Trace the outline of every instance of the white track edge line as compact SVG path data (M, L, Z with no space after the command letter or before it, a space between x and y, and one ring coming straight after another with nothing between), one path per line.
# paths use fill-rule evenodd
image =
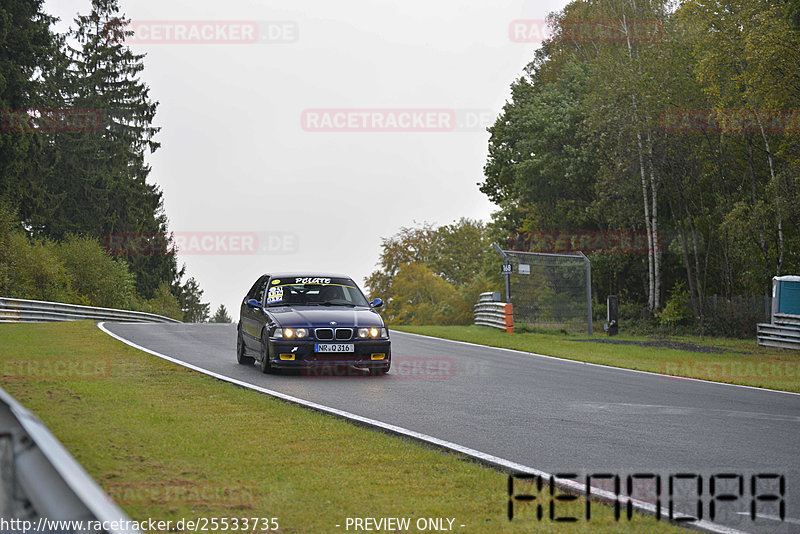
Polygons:
M674 380L685 380L725 386L742 388L765 392L786 394L791 395L800 396L800 393L753 386L686 377L678 375L670 375L662 373L640 370L582 361L520 350L479 344L475 343L432 336L390 329L390 333L415 336L489 349L512 352L526 355L583 365L599 367L610 369L656 376L668 378Z
M467 447L408 429L334 408L265 388L211 371L141 346L106 329L105 322L98 322L97 327L111 337L138 350L223 381L230 383L299 405L401 435L457 452L480 461L520 473L531 474L542 477L549 481L552 475L540 470ZM745 532L705 520L676 525L699 529L717 534L748 534ZM557 479L556 486L567 489L585 496L586 485L567 479ZM651 516L656 516L656 507L650 503L630 498L630 502L637 510ZM619 498L613 492L590 486L590 495L612 502ZM668 509L661 507L661 518L668 517ZM620 501L620 506L626 504Z

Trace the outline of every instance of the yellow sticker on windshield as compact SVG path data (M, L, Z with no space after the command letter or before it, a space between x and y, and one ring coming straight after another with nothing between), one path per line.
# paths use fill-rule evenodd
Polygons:
M275 285L281 282L280 281L279 279L276 279L271 282L272 285Z

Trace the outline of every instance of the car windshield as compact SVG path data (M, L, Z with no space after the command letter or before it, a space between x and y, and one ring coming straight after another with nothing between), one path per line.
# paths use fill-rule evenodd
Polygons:
M370 306L365 297L352 281L347 279L313 278L292 277L284 280L271 280L267 296L267 306L296 305L323 306Z

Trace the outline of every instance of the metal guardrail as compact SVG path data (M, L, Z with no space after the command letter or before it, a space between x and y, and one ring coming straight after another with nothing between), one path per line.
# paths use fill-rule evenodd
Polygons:
M495 292L480 293L478 304L474 305L473 309L474 313L474 324L493 327L502 329L509 333L513 333L513 306L509 303L499 302L499 293Z
M758 345L800 350L800 317L787 314L773 313L773 323L762 323L757 325L757 339Z
M61 303L0 297L0 323L20 323L66 321L89 319L117 321L137 322L181 323L172 318L150 313Z
M2 476L0 480L0 515L7 523L11 520L29 521L33 528L40 527L41 532L68 532L70 528L61 528L53 523L59 521L78 521L99 523L102 529L92 531L113 534L140 534L133 528L137 525L120 509L51 433L43 423L14 399L9 393L0 388L0 460L2 464Z

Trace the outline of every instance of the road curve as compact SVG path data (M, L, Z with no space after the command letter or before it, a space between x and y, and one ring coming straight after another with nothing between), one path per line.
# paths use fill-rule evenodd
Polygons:
M105 323L106 330L135 344L205 370L297 398L411 430L549 473L614 474L625 476L638 473L659 473L664 479L662 506L666 506L668 475L691 474L703 476L703 514L708 520L710 476L722 474L742 475L744 493L717 515L715 522L743 532L800 533L800 395L662 376L392 331L393 371L382 377L263 375L254 367L235 363L235 326L207 324L139 324ZM758 521L750 520L751 480L760 473L785 474L786 520L778 521L778 508L770 503L758 502ZM675 486L676 509L696 500L688 485ZM778 489L768 481L758 479L758 494ZM717 491L736 491L735 487L717 479Z

